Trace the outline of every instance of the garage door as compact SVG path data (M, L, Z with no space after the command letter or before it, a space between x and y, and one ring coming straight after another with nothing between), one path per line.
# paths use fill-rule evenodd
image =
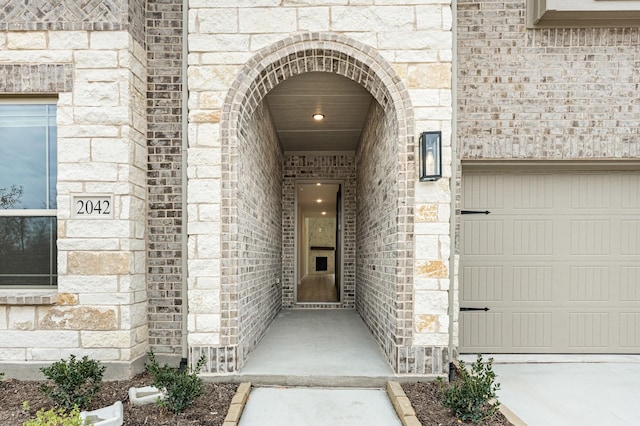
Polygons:
M640 171L524 171L515 169L490 172L463 167L462 208L460 279L460 351L491 353L637 353L640 349ZM489 214L478 213L487 210Z

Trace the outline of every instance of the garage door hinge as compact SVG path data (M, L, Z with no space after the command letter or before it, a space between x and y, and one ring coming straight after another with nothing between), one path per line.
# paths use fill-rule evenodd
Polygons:
M461 210L461 212L459 212L463 215L470 214L483 214L487 215L490 214L490 211L486 211L468 210Z
M490 309L488 307L480 308L464 307L461 307L460 310L461 311L489 311Z

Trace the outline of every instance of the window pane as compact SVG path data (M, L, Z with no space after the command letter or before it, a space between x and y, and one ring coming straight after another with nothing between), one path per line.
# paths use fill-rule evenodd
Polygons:
M16 209L38 209L51 210L51 214L55 214L56 204L57 158L56 106L52 104L30 103L0 103L0 209L5 210L4 215L0 217L0 286L57 286L57 218L53 216L40 217L24 216ZM17 216L5 216L13 211Z
M56 209L56 178L57 174L55 105L35 104L28 105L18 104L0 104L0 194L1 200L0 208L7 209Z
M57 253L56 244L57 236L56 217L17 217L0 217L0 285L57 285Z

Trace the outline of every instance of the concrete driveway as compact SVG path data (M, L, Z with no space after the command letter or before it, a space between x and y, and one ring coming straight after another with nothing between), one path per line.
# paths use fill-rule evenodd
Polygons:
M504 363L498 356L494 356L494 371L501 386L498 396L499 400L530 426L543 426L636 425L640 424L640 358L631 356L609 357L606 361L592 362L560 362L546 363L541 359L534 363ZM473 362L474 358L465 358L465 362ZM566 360L573 359L567 355Z

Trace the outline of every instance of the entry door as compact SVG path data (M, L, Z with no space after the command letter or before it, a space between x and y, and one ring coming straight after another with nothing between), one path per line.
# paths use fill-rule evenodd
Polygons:
M520 171L488 172L463 170L462 207L468 214L462 215L460 278L460 352L509 353L637 353L640 349L640 171L556 171L524 173Z

